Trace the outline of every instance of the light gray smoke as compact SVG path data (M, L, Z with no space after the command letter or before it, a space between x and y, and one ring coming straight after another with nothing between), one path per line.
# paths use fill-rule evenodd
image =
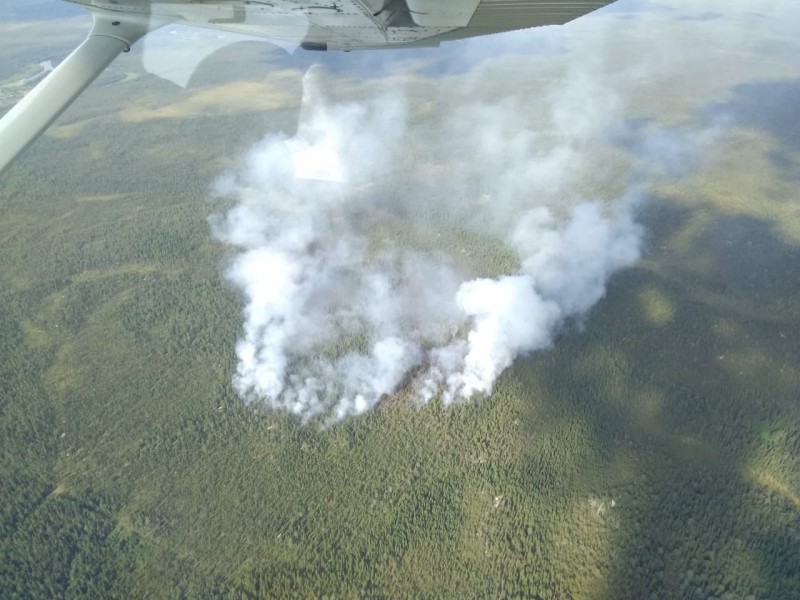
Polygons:
M326 100L326 72L314 68L306 74L299 127L295 136L269 136L249 152L242 167L218 180L217 193L236 200L235 208L211 218L214 235L239 249L227 276L246 296L243 332L237 346L236 390L247 401L330 422L369 410L387 394L398 392L425 402L439 396L447 404L490 393L498 377L518 356L552 346L556 332L566 321L583 318L604 294L609 276L640 259L644 232L635 219L636 210L653 184L687 175L705 159L737 113L714 108L740 81L786 76L786 64L795 64L794 4L750 0L738 8L720 0L707 0L702 11L687 0L667 0L667 4L622 1L565 27L522 32L443 46L437 53L406 61L396 74L364 54L364 75L334 89L351 100ZM758 21L771 13L772 25L759 37ZM356 70L361 62L354 52L345 63ZM784 60L764 60L777 54Z
M368 226L390 195L393 202L412 206L421 202L421 185L411 181L400 191L392 167L411 144L405 101L396 94L359 102L329 105L317 90L319 74L313 69L306 74L300 124L295 137L271 136L252 150L241 170L218 181L218 193L238 197L238 206L211 220L216 236L241 249L227 275L246 295L244 332L236 347L238 362L234 385L243 398L310 418L321 413L334 420L369 410L384 396L406 384L422 402L441 394L446 403L490 393L496 379L518 355L550 346L558 326L568 318L583 315L603 296L609 275L639 259L643 231L632 219L632 201L576 203L559 216L531 195L551 201L563 187L561 170L569 168L573 151L559 143L546 149L532 132L523 129L506 137L507 122L487 118L498 113L486 105L460 110L429 143L439 147L441 156L453 155L479 167L472 182L481 192L467 190L459 164L437 177L438 194L449 193L444 205L452 210L440 228L449 230L479 213L497 245L518 258L512 273L471 279L468 268L443 251L422 250L381 237ZM452 141L472 137L482 138L470 154L452 153ZM464 264L465 247L454 257ZM493 233L515 221L510 231ZM414 219L403 222L405 227L415 227Z
M582 203L574 208L566 222L559 221L544 207L534 209L521 216L519 224L512 233L511 240L522 261L521 274L472 280L461 284L455 298L457 306L470 325L466 340L458 340L432 351L430 371L424 385L423 399L427 400L443 389L446 403L478 393L489 394L496 378L518 355L550 347L555 329L568 318L584 315L604 294L607 279L617 270L635 263L640 255L643 231L630 215L630 203L620 202L607 216L599 203Z
M550 73L551 82L532 94L523 87L486 86L490 68L502 70L502 61L444 83L393 82L392 92L330 103L323 93L325 73L316 67L306 73L300 121L295 136L270 136L252 149L241 168L217 181L217 194L237 199L235 208L211 218L214 235L239 249L227 276L246 296L243 333L237 345L236 391L247 401L287 410L308 419L319 416L329 422L370 410L386 395L401 390L424 403L438 396L447 404L491 393L496 379L518 356L550 347L561 324L582 317L603 297L610 276L641 258L644 231L635 219L642 179L685 168L700 140L683 140L678 131L622 125L623 104L613 82L594 76L589 56L578 69Z

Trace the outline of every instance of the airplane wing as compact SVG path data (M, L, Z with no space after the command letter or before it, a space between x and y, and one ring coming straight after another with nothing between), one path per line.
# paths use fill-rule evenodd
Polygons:
M312 50L355 50L431 46L446 41L538 26L563 24L611 3L616 0L168 0L164 2L149 0L67 0L82 5L93 14L93 26L86 40L16 105L0 119L0 174L24 151L121 52L127 52L136 41L154 29L172 23L219 29L262 37Z

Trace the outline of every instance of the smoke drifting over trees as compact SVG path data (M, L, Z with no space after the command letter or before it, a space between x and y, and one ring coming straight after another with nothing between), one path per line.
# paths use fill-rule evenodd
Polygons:
M800 417L799 174L800 76L797 2L623 1L561 29L522 32L408 55L295 55L291 62L249 43L212 56L185 91L149 77L135 66L137 48L110 66L108 84L93 85L60 123L6 174L0 193L0 405L0 598L425 597L660 598L800 598ZM37 25L0 24L5 69L18 81L45 56L65 55L86 32L60 20ZM395 382L396 391L362 416L323 426L355 408L356 395ZM200 200L234 155L267 132L287 132L259 143L221 182L215 208ZM251 366L280 388L273 397L255 390L255 371L237 371L236 340L253 350ZM516 354L485 400L463 401L460 391L497 375ZM296 132L304 66L314 59L326 64L307 78L302 127ZM640 250L638 263L606 277L625 258L605 246ZM312 401L290 413L291 394L317 389ZM276 92L266 100L289 103L265 112L255 91ZM476 335L487 351L466 365ZM208 212L220 213L213 224L225 245L209 236ZM211 92L220 103L197 110ZM412 399L438 395L418 410ZM549 339L552 347L519 356ZM494 371L478 371L482 355ZM146 120L128 121L131 107Z
M244 333L237 346L238 366L234 385L245 399L284 409L308 418L324 412L334 419L364 412L405 383L422 402L441 393L446 404L491 392L494 381L517 355L549 347L559 326L568 319L582 316L603 296L607 279L617 270L633 264L641 254L643 231L633 218L634 196L604 202L569 195L566 170L577 166L575 146L586 146L597 133L595 126L581 126L572 121L547 139L514 123L515 114L495 105L462 106L437 132L425 135L429 153L440 163L433 184L448 214L442 227L486 228L519 262L514 271L478 278L446 249L424 252L414 247L377 239L363 223L371 210L415 213L424 221L431 184L400 180L392 168L413 145L418 134L410 120L408 103L400 92L359 102L329 103L319 89L322 73L313 67L305 77L301 119L296 136L269 136L250 152L242 169L217 181L218 193L239 198L237 207L211 219L216 236L241 249L227 275L246 294ZM466 158L478 168L465 175L459 161ZM454 141L467 141L469 153L454 146Z
M440 394L446 404L490 393L497 377L520 355L550 347L564 322L582 319L603 296L610 276L641 258L645 236L635 214L654 183L687 174L709 158L708 148L726 131L725 114L716 115L699 125L652 121L635 113L644 67L653 76L657 53L648 49L637 62L616 54L621 44L605 44L609 31L598 21L581 33L562 38L557 29L537 34L547 55L531 62L538 70L526 76L517 71L525 62L502 45L523 40L518 34L478 41L445 54L432 79L423 72L355 84L348 98L337 85L338 98L325 97L330 77L323 66L311 66L304 78L299 127L294 135L269 136L249 151L241 167L217 180L216 193L237 200L235 208L211 218L214 235L241 250L228 271L229 279L245 293L244 330L237 347L236 390L249 402L262 402L309 418L323 414L334 420L371 409L384 395L402 388L424 403ZM477 43L489 57L499 43L498 58L471 66L467 75L450 76ZM687 69L676 43L673 68ZM668 80L671 69L657 75Z

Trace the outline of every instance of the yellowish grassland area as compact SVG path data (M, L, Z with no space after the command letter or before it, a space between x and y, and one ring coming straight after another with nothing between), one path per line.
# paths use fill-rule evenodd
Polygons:
M282 89L280 83L283 78L278 72L275 78L269 82L242 81L230 83L196 92L183 100L168 105L151 108L140 106L133 106L120 111L121 120L132 122L140 122L153 119L176 118L191 118L211 114L217 115L270 110L293 105L297 100L294 95Z
M748 479L765 488L781 496L792 503L800 511L800 497L796 492L773 476L763 471L752 469L748 469L745 474Z
M32 348L37 348L46 346L49 342L49 337L46 331L27 319L20 320L20 326L25 337L25 341L28 346Z
M106 269L95 269L83 271L72 279L76 282L84 282L95 281L104 278L124 275L135 274L143 276L155 273L168 274L175 274L179 273L179 269L166 269L159 266L148 264L130 264Z
M94 119L85 119L78 121L62 125L56 125L49 128L45 134L46 136L58 139L67 139L76 137L82 134L87 127Z

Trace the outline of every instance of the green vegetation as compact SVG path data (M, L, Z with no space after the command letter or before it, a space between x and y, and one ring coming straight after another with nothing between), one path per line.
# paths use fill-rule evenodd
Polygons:
M119 84L92 88L58 124L62 129L39 141L3 179L0 196L0 598L564 598L799 599L800 595L800 349L799 246L779 223L790 209L771 212L772 185L788 190L784 174L767 164L748 202L733 202L701 179L665 191L643 213L652 251L640 265L619 275L583 327L564 331L554 349L520 360L500 379L493 397L458 407L416 406L401 391L369 414L320 431L283 414L245 408L230 387L242 300L222 277L229 251L208 233L209 183L249 142L272 130L293 130L297 106L220 115L192 115L190 127L178 116L127 123L117 111L130 106L177 105L193 95L143 75L122 81L117 75L132 66L122 61L107 77ZM467 232L447 231L441 245L477 248L486 261L507 269L514 257ZM423 230L404 234L403 215L375 214L375 234L437 249ZM728 170L744 172L760 152L757 145L732 149ZM220 69L237 79L241 73L222 56Z

